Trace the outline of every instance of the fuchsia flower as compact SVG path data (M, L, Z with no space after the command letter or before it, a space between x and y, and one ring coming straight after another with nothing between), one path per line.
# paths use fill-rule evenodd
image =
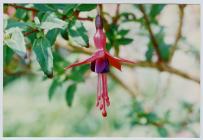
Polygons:
M105 74L109 72L109 65L111 65L119 70L121 70L121 63L125 62L128 63L134 63L132 64L136 63L125 59L119 58L114 57L106 51L105 46L106 48L106 36L104 32L103 31L103 26L102 19L100 15L98 15L97 14L95 23L96 27L96 32L94 36L94 42L97 49L98 49L92 56L85 60L84 61L72 64L66 67L65 70L78 65L86 64L90 63L91 65L91 70L94 72L98 73L97 93L97 95L96 106L99 107L102 112L103 117L105 117L107 116L106 107L110 105L110 103L108 95L107 78L107 74Z

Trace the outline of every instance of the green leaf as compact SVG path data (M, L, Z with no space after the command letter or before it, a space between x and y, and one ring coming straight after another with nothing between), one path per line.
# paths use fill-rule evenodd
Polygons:
M37 32L36 32L34 33L33 33L28 36L27 37L32 44L33 44L35 40L37 37Z
M84 47L88 47L89 45L89 40L87 34L87 32L82 22L78 21L79 20L75 20L71 22L68 27L69 31L69 39L70 43L76 46Z
M96 8L96 4L80 4L76 9L79 11L90 11Z
M147 61L151 61L153 56L154 49L151 43L151 41L148 46L148 50L146 51L145 56L147 60Z
M42 37L40 38L39 38L35 40L33 45L33 49L37 58L38 63L39 63L41 68L47 77L52 78L53 76L53 58L51 49L51 45L49 41L46 37Z
M50 4L34 4L34 7L38 10L42 12L49 12L47 11L55 12L58 10L51 6L53 5Z
M9 64L12 59L13 54L14 54L12 50L8 47L6 46L7 45L3 46L3 65L5 66Z
M3 29L5 30L7 28L8 22L8 18L10 18L6 15L3 15Z
M166 62L168 62L170 55L170 48L171 46L165 43L164 38L165 34L164 33L163 27L161 27L160 30L155 36L157 40L157 41L159 44L158 48L160 53L161 59L165 61Z
M128 34L129 30L127 29L123 29L119 31L118 30L118 34L122 36L124 36Z
M128 45L129 44L134 40L130 38L120 38L122 39L117 39L116 42L116 44L121 45Z
M49 30L46 36L46 37L50 42L51 46L55 43L58 33L59 35L60 29L54 28L56 29Z
M9 47L17 54L24 59L25 58L27 57L26 47L25 44L24 37L20 29L21 28L16 27L15 28L11 28L7 30L6 31L6 35L4 36L8 36L4 39L6 40L4 40L8 47Z
M109 51L112 47L113 46L109 43L106 44L106 49Z
M160 120L156 114L152 112L151 112L147 114L146 113L146 117L149 123L155 123L159 121Z
M150 21L157 24L156 16L158 16L161 12L163 9L165 5L163 4L153 4L151 7L150 14L149 12Z
M155 17L159 14L160 14L163 9L165 5L163 4L153 4L151 8L150 15L150 17Z
M74 8L76 8L77 4L67 4L63 10L64 12L64 14L69 14L70 11L73 11Z
M167 137L168 136L168 132L166 128L162 127L158 127L157 130L160 136L163 137Z
M144 110L141 102L140 101L136 101L136 99L133 103L133 112L141 113L145 111Z
M61 28L61 29L65 27L67 24L66 22L56 17L57 16L53 13L51 14L49 14L49 15L43 23L42 21L40 28L47 30L51 30L55 28Z
M170 45L164 44L160 44L159 47L160 54L162 59L166 62L169 60L170 54Z
M70 75L67 77L75 82L83 82L84 81L84 77L83 76L85 72L89 69L89 65L87 64L85 65L81 65L83 66L73 68Z
M66 40L70 39L68 37L68 28L64 29L62 29L61 32L60 32L62 37Z
M76 90L77 87L76 84L73 84L69 86L66 91L66 102L68 106L71 106L73 101L74 94Z
M20 22L12 19L8 19L8 21L6 29L8 29L14 27L18 27L23 29L27 29L29 27L34 27L34 24L29 22Z
M27 12L27 11L23 9L17 9L15 15L17 18L24 20L26 20L27 17L28 19Z
M59 80L58 79L54 79L52 82L50 87L49 88L48 94L49 100L51 100L53 96L54 95L56 90L60 84Z

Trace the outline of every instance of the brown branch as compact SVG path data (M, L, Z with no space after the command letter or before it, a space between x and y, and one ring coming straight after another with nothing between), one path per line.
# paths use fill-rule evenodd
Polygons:
M124 82L117 77L114 73L110 72L109 73L110 77L123 87L127 92L128 90L129 95L134 98L138 95L136 94L135 93L135 92L130 89Z
M171 73L186 79L191 80L195 82L200 83L200 79L192 76L189 74L177 69L170 66L164 63L157 63L145 61L137 61L137 63L135 64L125 64L126 66L131 67L143 67L154 68L160 71L163 71ZM73 46L70 44L69 44L66 46L63 47L69 50L69 51L79 53L83 53L89 55L90 55L96 51L94 50L89 48L89 49L83 47L79 47ZM60 42L56 42L56 46L57 45L61 47Z
M14 72L7 68L4 68L3 71L4 74L12 76L20 76L28 74L34 74L31 72L27 69L28 70Z
M18 9L23 9L28 11L32 11L34 14L40 11L34 8L29 8L22 6L14 4L8 4L6 5L14 7ZM75 15L78 20L87 21L93 21L93 18L89 17L79 17L79 11L76 11L73 13L74 17ZM66 18L66 16L62 16L64 17L61 19L65 20Z
M14 7L18 9L23 9L29 11L36 12L34 13L38 12L38 10L34 8L29 8L22 6L14 4L8 4L6 5Z
M112 22L115 24L117 24L119 18L120 4L117 4L116 11L114 17L112 18Z
M178 43L182 36L182 28L183 24L184 12L185 5L179 5L179 24L177 29L176 38L174 44L171 48L170 59L169 61L171 61L176 49L177 49L177 47Z
M80 47L74 46L73 45L69 43L68 45L64 46L64 48L65 48L72 52L79 53L83 53L89 55L93 54L94 52L94 50L93 49L89 49L88 47L88 49L84 47ZM60 43L58 42L55 43L55 44L60 47Z
M143 5L140 4L139 7L140 11L144 14L143 15L145 22L146 27L149 32L150 37L156 53L158 58L158 62L162 62L161 55L160 54L159 47L153 32L151 28L150 22L143 6Z
M34 29L28 32L23 33L24 36L29 36L30 34L40 31L38 29Z
M87 21L93 21L95 19L88 17L84 18L86 17L77 17L78 20Z
M159 70L159 71L163 71L167 72L180 76L180 77L188 79L198 83L200 83L200 79L192 76L187 73L186 73L182 71L172 67L166 64L162 63L156 63L144 61L138 61L137 63L133 65L131 64L125 64L128 65L130 67L136 67L134 66L144 67L155 68Z

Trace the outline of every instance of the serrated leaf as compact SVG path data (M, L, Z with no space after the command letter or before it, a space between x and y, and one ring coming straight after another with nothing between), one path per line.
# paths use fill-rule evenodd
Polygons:
M51 100L53 96L54 95L56 90L60 84L58 80L59 79L54 79L52 82L50 87L49 88L48 94L49 100Z
M11 28L6 31L6 36L10 36L10 38L7 38L4 40L8 47L9 47L17 54L24 59L24 57L25 59L27 55L25 43L23 34L22 33L20 28L16 27L15 28Z
M96 8L96 4L80 4L76 9L79 11L90 11Z
M46 77L52 78L53 76L53 58L51 49L51 45L49 41L46 37L42 37L40 38L39 38L34 41L33 48L34 51L38 62L39 63L42 70L45 74L46 75L48 76Z
M73 101L74 94L76 90L77 86L76 88L76 84L73 84L69 86L66 91L66 102L68 106L71 106Z
M68 27L69 31L69 40L71 43L72 44L76 46L87 47L89 44L89 40L87 34L87 32L83 24L81 24L83 23L77 20L75 20L71 22Z
M59 35L60 29L54 28L56 29L49 30L46 36L46 37L50 42L51 46L55 43L58 33Z
M56 17L57 16L53 13L49 15L43 23L42 21L40 28L47 30L50 30L56 28L60 28L60 29L64 28L67 24L66 22Z

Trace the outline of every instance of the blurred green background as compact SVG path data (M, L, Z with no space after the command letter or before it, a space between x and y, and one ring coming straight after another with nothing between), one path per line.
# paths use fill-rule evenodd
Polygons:
M31 57L32 63L32 73L19 73L17 74L9 73L5 68L18 71L25 69L23 60L16 64L19 56L14 56L12 62L8 64L4 58L4 84L3 107L3 133L5 137L21 137L25 136L38 137L70 137L91 136L142 137L200 137L200 87L199 83L164 71L160 73L157 69L145 67L123 67L122 73L112 68L111 70L128 88L123 88L116 78L108 77L109 94L111 104L107 111L108 113L107 118L102 118L101 112L95 107L96 97L97 75L88 71L88 65L81 67L86 70L83 76L75 74L75 79L79 81L77 85L77 89L74 95L71 107L67 106L66 99L66 94L67 86L73 83L71 80L67 80L55 90L51 101L48 96L50 86L53 80L45 78L34 56ZM182 29L182 37L179 42L178 47L171 62L171 66L190 74L195 77L199 77L200 69L200 22L200 5L187 5L184 9L184 15ZM145 60L148 43L150 39L147 33L139 23L129 22L124 22L118 27L124 29L129 29L128 37L133 39L132 43L125 45L121 45L119 52L120 56L126 58L133 60ZM157 22L164 30L164 43L173 44L178 24L178 5L166 5L156 18ZM53 64L63 70L64 65L74 62L79 59L87 58L87 55L82 53L76 53L69 51L65 52L63 47L58 52L62 54L70 62L64 64L54 57L58 64ZM129 4L120 4L120 13L131 12L135 14L137 18L141 17L141 13L135 5ZM94 22L84 21L83 23L88 35L90 45L93 45L93 36L95 32ZM117 4L103 4L103 10L111 16L115 15ZM58 35L55 43L59 46L66 46L68 42ZM81 13L81 17L90 16L94 17L96 14L96 8L90 11ZM159 27L152 25L153 31L159 33ZM58 77L64 80L64 74L62 70ZM150 5L145 5L146 12L150 10ZM137 98L130 96L129 92L136 94ZM10 55L6 51L4 46L4 55ZM112 49L111 53L117 51ZM156 58L152 57L152 61ZM107 15L107 20L110 20Z

